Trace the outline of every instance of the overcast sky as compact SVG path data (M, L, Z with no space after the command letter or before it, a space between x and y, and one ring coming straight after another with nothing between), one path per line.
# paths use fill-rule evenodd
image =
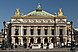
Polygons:
M27 14L28 13L36 9L39 2L41 5L42 9L53 14L53 13L57 13L58 9L58 8L62 8L65 16L67 16L67 18L69 21L73 21L73 25L74 27L78 27L78 0L0 0L0 29L4 28L3 27L3 23L1 22L6 21L8 21L12 18L10 17L15 15L15 10L16 8L20 8L21 13Z

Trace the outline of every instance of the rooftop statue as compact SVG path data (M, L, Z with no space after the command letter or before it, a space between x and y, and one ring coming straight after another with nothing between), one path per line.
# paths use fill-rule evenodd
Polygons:
M15 14L15 16L20 16L20 12L19 8L17 8Z
M58 16L63 16L62 8L59 8L58 12Z

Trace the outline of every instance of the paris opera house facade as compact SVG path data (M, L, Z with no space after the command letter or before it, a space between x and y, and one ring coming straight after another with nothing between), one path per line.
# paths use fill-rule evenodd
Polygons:
M11 28L11 34L12 42L15 46L15 44L22 45L25 43L28 45L30 42L33 46L35 44L39 44L43 43L43 45L49 43L50 44L51 43L55 44L56 47L58 44L64 43L66 45L69 40L70 43L71 39L71 34L70 36L71 30L71 25L69 21L67 20L67 16L64 16L61 8L59 8L57 14L53 14L49 13L42 9L40 5L38 5L37 9L36 9L33 11L29 13L24 15L22 14L21 13L19 9L20 8L16 9L15 14L15 15L11 17L11 25L12 23Z

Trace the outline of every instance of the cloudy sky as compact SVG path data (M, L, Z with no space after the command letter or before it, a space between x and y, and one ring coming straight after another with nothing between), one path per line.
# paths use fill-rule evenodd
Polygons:
M78 27L78 0L0 0L0 29L4 28L3 27L3 23L1 22L5 21L9 21L11 18L11 16L15 15L15 10L16 8L20 8L21 13L27 14L28 13L36 9L39 2L41 5L42 9L44 9L44 10L49 12L53 14L56 13L57 13L58 9L58 8L62 8L65 16L67 16L67 18L69 21L73 21L73 25L74 27Z

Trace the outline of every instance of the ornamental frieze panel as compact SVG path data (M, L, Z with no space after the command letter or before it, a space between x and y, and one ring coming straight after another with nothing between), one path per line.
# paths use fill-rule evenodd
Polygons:
M15 23L19 23L24 22L22 20L18 19L12 19L11 23L12 22Z
M55 22L51 19L24 19L22 20L26 23L52 23Z

